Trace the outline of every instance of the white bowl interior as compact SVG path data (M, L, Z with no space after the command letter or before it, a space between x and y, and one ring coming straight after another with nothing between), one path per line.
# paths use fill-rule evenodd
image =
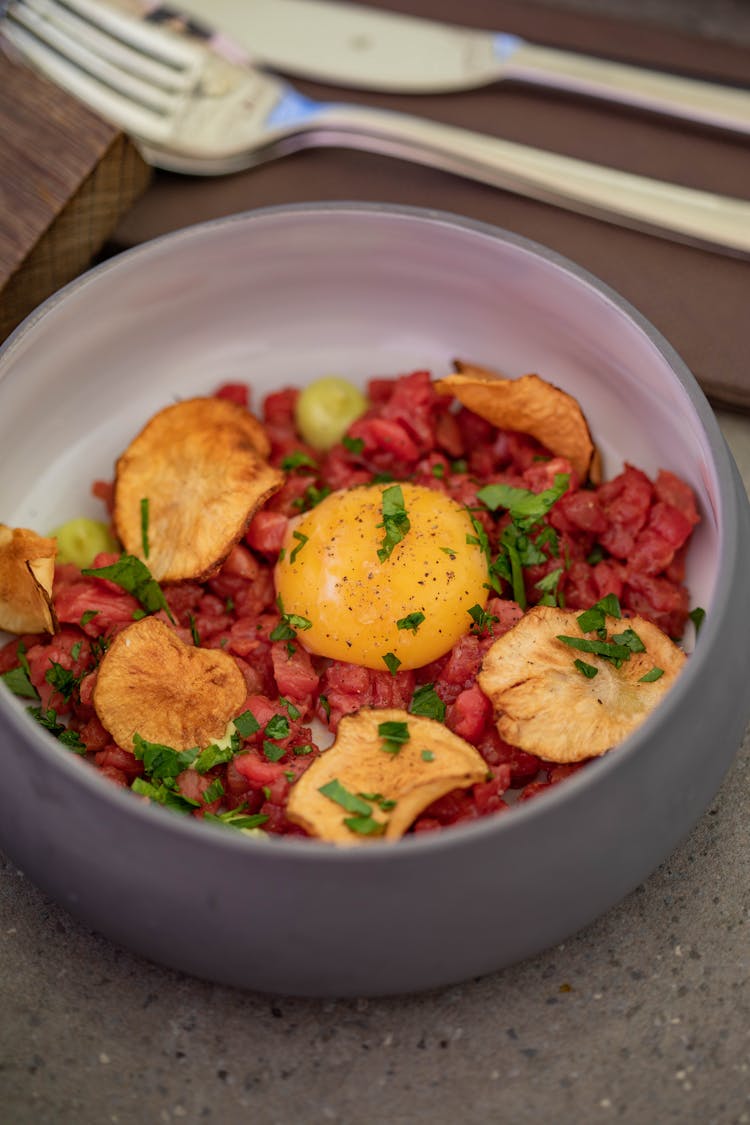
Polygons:
M540 255L512 235L498 243L497 233L472 223L456 224L439 215L420 217L386 209L338 206L271 210L194 228L126 254L71 287L14 337L0 363L1 520L44 532L76 514L101 515L101 506L89 496L92 479L112 477L114 459L153 412L177 398L210 392L224 380L250 381L256 407L267 391L335 372L356 380L428 367L435 375L447 373L455 356L516 376L534 370L579 398L610 476L627 460L653 475L661 466L686 479L697 493L703 519L692 549L688 579L695 602L707 607L712 597L720 526L718 491L709 445L694 397L672 373L679 360L615 297L552 255Z

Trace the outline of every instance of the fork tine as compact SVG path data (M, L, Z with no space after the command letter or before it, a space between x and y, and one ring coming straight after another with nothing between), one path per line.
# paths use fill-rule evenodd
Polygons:
M133 49L73 15L53 0L17 0L8 10L4 31L24 56L48 76L127 131L157 143L167 143L172 132L174 115L195 84L201 67L201 56L188 44L173 44L163 32L149 28L147 37L136 35L136 39L153 47L154 30L165 62L139 54L137 46ZM117 19L106 21L115 33ZM83 0L71 0L80 7ZM150 73L158 75L153 81Z
M63 7L75 13L82 19L110 34L115 41L128 44L143 53L176 69L196 71L200 67L194 47L176 37L170 37L163 30L135 17L120 13L98 0L61 0L57 3L53 0L46 0L49 7Z
M88 48L99 58L107 61L158 87L168 90L182 90L190 87L196 67L194 58L186 56L183 63L179 63L173 58L158 58L151 50L146 54L139 43L130 44L116 36L116 30L110 21L94 23L78 14L66 3L59 3L54 0L21 0L16 6L16 16L28 26L37 17L44 22L45 40L54 47L56 35L67 36L68 40L59 40L70 55L69 40ZM42 23L33 23L35 32L42 37ZM28 12L28 21L23 17ZM108 15L103 8L101 14Z

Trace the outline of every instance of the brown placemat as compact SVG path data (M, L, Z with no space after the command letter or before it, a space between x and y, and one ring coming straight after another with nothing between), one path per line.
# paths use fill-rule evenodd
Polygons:
M114 250L198 221L266 205L311 200L365 200L427 206L474 217L535 239L576 261L622 293L665 335L680 353L714 403L750 410L750 263L615 227L447 174L379 156L343 150L307 151L241 174L209 180L160 173L116 231ZM406 111L664 180L750 199L750 144L747 139L642 113L505 83L469 93L414 98L347 92L346 99ZM470 0L458 8L449 0L405 0L377 6L519 34L532 40L720 80L750 84L750 48L671 32L659 27L506 0ZM342 100L341 90L304 81L294 84L311 97Z

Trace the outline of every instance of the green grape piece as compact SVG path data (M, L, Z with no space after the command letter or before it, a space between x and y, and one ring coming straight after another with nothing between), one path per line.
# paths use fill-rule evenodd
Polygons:
M118 551L119 547L106 524L87 517L75 517L49 533L57 539L58 546L57 563L72 563L81 568L90 566L98 553Z
M351 424L367 410L369 402L361 390L343 378L336 376L327 376L315 380L301 391L296 404L295 419L302 437L315 451L326 452L342 438Z

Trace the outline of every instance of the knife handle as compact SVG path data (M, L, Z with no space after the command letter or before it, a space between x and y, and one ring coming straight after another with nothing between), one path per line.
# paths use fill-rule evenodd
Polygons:
M299 143L357 148L431 166L618 225L741 257L750 256L750 201L711 193L656 180L413 116L366 107L332 103L318 104L288 131L298 134Z
M750 135L750 90L659 72L563 50L543 47L509 35L496 33L491 40L499 77L592 97Z

